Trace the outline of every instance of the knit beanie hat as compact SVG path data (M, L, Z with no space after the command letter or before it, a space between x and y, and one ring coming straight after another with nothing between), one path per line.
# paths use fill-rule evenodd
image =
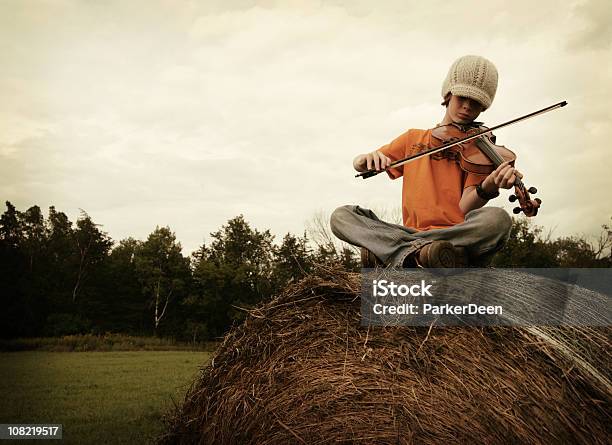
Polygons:
M454 95L467 97L477 101L483 105L484 109L489 108L495 96L498 79L498 73L496 68L491 61L483 57L474 55L466 55L456 60L451 66L442 86L442 96L445 97L449 92Z

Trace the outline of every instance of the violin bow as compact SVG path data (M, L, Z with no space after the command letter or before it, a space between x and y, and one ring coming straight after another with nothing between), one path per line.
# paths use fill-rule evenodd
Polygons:
M369 170L356 174L355 177L361 177L364 179L377 175L393 167L398 167L415 160L424 157L477 138L485 134L493 132L493 131L539 115L567 105L567 101L563 101L536 111L494 126L485 130L482 130L472 135L450 142L444 144L407 157L393 162L384 170Z

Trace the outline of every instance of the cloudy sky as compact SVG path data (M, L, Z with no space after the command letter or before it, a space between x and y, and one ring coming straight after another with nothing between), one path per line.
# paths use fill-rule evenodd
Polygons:
M280 238L285 232L300 233L316 212L330 213L336 206L353 203L380 210L400 207L402 180L392 181L382 175L364 181L353 177L352 157L378 148L410 128L430 128L441 120L440 87L450 63L463 54L481 54L497 64L501 80L493 106L480 116L489 126L566 99L568 107L497 132L497 141L515 151L527 185L536 185L544 205L534 221L557 235L594 234L612 217L610 153L612 86L612 9L606 0L569 2L545 1L322 1L50 1L0 0L0 198L11 201L20 211L37 204L46 212L51 204L75 221L81 207L116 240L132 236L143 240L158 225L169 225L189 254L230 218L242 213L255 228L269 229ZM491 204L512 209L505 193Z

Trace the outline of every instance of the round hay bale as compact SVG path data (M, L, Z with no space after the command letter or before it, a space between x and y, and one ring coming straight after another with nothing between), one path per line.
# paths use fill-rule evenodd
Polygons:
M505 327L448 327L442 328L384 327L360 327L360 275L336 270L321 270L249 312L245 321L232 329L186 395L184 401L168 419L168 427L159 444L304 444L359 443L377 444L502 443L607 443L610 436L610 328L571 328L525 329Z

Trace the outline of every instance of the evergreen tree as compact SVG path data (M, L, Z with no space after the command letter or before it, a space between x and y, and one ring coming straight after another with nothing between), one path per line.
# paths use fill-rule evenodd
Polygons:
M28 329L26 315L29 309L23 294L22 285L22 279L27 263L21 249L21 226L19 213L10 202L6 201L7 209L0 218L0 304L2 308L0 312L0 338L28 335L36 331L32 329Z

